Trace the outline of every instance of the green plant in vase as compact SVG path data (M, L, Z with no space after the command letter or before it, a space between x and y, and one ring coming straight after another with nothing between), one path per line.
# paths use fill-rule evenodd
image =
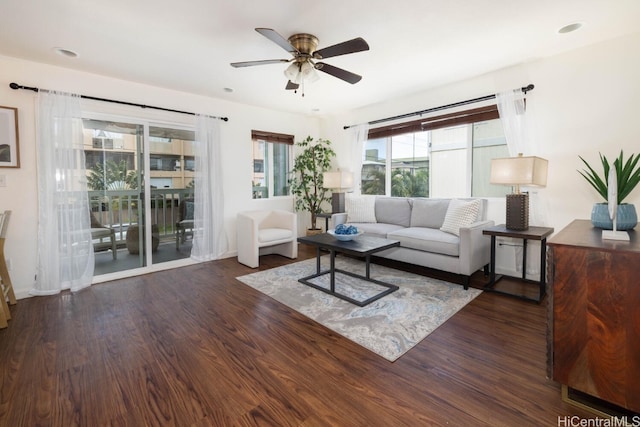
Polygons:
M624 199L628 196L640 182L640 155L632 154L625 162L623 151L621 151L619 156L611 164L605 155L599 153L602 169L602 176L583 158L579 156L582 162L586 165L587 169L578 171L606 202L602 203L596 203L594 206L591 219L594 226L605 229L613 229L613 223L609 216L607 200L609 191L608 184L610 170L613 167L616 173L617 179L617 201L618 205L617 224L617 230L629 230L634 228L637 223L637 214L633 204L623 203Z
M308 211L311 215L311 230L320 230L316 225L317 214L321 212L321 205L326 202L330 202L332 198L328 195L329 190L323 187L323 173L327 171L331 168L331 160L335 157L335 153L331 147L331 141L323 139L318 139L314 141L309 135L306 139L295 144L303 150L296 156L289 181L291 193L295 198L295 207L296 211Z

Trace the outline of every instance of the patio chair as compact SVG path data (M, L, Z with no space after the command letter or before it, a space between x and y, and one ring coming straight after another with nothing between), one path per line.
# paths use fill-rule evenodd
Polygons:
M102 225L95 216L93 212L90 211L91 231L92 240L96 240L99 239L99 242L94 243L94 251L97 252L111 249L113 258L113 260L117 260L117 247L115 229ZM109 239L106 241L103 239Z
M178 213L178 220L176 223L176 249L180 249L180 244L185 244L187 235L193 236L194 220L194 198L185 198L180 203Z

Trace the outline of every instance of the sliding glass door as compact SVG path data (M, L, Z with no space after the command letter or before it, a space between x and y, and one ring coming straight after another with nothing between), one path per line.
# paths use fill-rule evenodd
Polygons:
M153 244L162 243L152 251L152 263L156 264L189 257L190 256L194 222L194 176L195 162L193 149L194 131L172 127L151 125L149 129L149 147L150 205L150 220L152 224L152 234L156 239Z
M132 270L149 269L154 265L190 257L193 222L193 177L194 161L192 145L194 137L193 130L143 123L132 123L120 120L84 119L84 142L92 223L96 276Z

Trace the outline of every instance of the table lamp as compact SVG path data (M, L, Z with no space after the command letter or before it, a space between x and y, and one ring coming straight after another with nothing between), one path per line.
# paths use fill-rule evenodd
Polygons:
M504 185L509 185L514 187L514 193L506 195L506 229L523 231L529 229L529 206L528 193L520 193L520 185L542 187L546 186L547 179L548 161L542 158L534 156L529 156L523 157L521 153L516 157L492 159L491 164L490 183Z
M334 190L332 194L332 213L340 213L345 212L345 194L341 190L353 188L353 173L342 171L337 171L335 172L327 172L323 173L323 187Z

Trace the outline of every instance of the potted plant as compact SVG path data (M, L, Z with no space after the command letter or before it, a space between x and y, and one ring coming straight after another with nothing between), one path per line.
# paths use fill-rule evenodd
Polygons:
M311 215L311 232L320 231L316 224L317 214L321 212L321 206L323 202L330 202L331 198L328 195L329 190L323 187L323 173L327 171L331 168L331 161L335 154L331 147L331 141L323 139L314 139L309 135L306 139L295 144L303 150L296 156L289 181L292 195L295 197L295 207L296 211L308 211Z
M607 158L600 153L600 158L603 170L603 176L599 175L582 157L578 156L587 167L584 171L578 171L605 200L605 203L595 203L591 216L592 224L596 227L610 230L614 227L609 214L607 201L608 199L608 186L609 172L612 166L615 170L617 178L617 201L618 205L617 222L617 230L629 230L634 228L637 223L637 214L633 204L622 203L624 200L640 182L640 167L638 163L640 159L640 155L631 155L625 162L622 150L619 156L610 164Z

